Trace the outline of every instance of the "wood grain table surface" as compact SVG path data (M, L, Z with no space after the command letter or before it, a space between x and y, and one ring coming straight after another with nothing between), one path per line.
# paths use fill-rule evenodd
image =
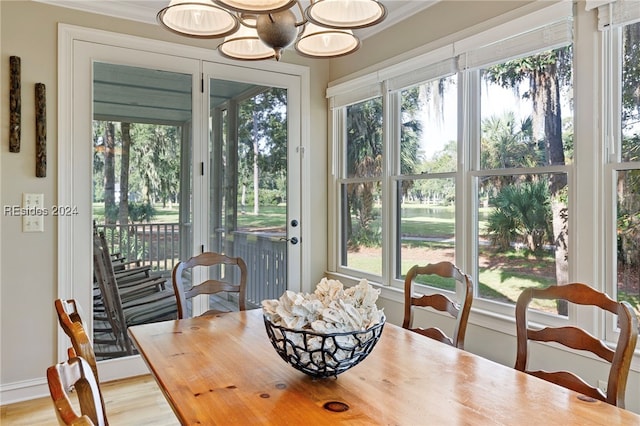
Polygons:
M316 380L295 369L278 356L267 337L261 309L142 325L129 328L129 333L181 423L187 425L269 424L288 425L360 424L369 425L640 425L640 416L600 401L587 402L574 392L470 353L446 345L388 323L384 327L381 338L370 355L359 364L335 378ZM330 411L325 406L348 408L344 411Z

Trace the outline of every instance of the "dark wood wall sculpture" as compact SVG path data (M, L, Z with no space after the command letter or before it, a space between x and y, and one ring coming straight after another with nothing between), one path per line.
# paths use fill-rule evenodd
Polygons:
M35 87L36 121L36 177L46 177L46 97L46 88L44 83L36 83Z
M21 64L20 57L14 56L10 56L10 108L9 139L9 152L20 152L21 132Z

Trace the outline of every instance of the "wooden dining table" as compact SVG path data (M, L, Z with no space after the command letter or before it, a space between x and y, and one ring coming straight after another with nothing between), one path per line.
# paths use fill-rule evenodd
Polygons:
M335 378L315 379L292 367L277 354L267 336L261 310L245 311L134 326L128 329L130 335L180 422L185 425L326 425L345 424L364 425L640 425L640 416L632 412L581 396L577 393L465 351L441 343L389 323L385 324L379 341L367 358Z

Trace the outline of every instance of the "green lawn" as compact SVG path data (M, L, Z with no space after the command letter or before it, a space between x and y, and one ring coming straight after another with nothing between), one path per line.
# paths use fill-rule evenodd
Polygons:
M542 287L554 284L555 280L547 274L542 274L535 271L553 269L553 257L549 256L541 258L527 257L521 252L512 252L499 256L483 251L480 254L491 259L492 266L481 268L478 280L478 293L481 297L513 304L522 290L529 286ZM429 238L446 238L454 235L454 212L452 207L428 206L413 204L404 204L402 210L402 234L409 236L424 236L426 230ZM251 229L272 230L284 228L286 219L286 206L261 206L259 215L254 214L248 207L246 211L238 215L238 227L242 229ZM348 265L353 268L381 276L381 249L371 248L360 253L351 252L348 256ZM412 238L403 241L403 253L409 253L413 250L420 250L435 253L445 250L451 251L453 247L451 242L428 241ZM164 207L156 205L153 223L178 223L178 206ZM100 224L104 219L104 203L93 203L94 217ZM640 296L621 293L619 299L628 301L634 306L640 306ZM428 282L433 287L451 290L452 283L440 280ZM414 259L403 259L402 271L408 270L410 266L418 262ZM534 307L545 310L554 310L554 303L543 303ZM481 211L480 227L484 226L487 211ZM379 213L377 217L378 227L380 218Z
M247 212L238 214L238 228L284 228L286 219L286 206L261 206L259 214L255 215L251 209L247 208ZM179 219L179 213L177 204L170 207L164 207L160 204L154 205L155 215L152 221L154 223L177 223ZM104 222L104 203L93 203L93 218L99 223Z
M164 207L160 204L154 205L155 215L152 221L154 223L177 223L179 215L178 206L174 205L171 207ZM104 203L93 203L93 219L98 223L103 223L105 215L104 213L105 209L104 207Z

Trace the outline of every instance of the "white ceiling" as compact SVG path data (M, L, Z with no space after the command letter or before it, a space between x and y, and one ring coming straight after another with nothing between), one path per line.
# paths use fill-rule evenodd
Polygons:
M156 15L158 11L169 4L169 0L33 0L39 2L94 13L123 18L135 21L156 24ZM388 14L385 20L376 26L355 31L360 38L364 39L375 33L395 24L441 0L415 0L411 1L401 0L379 0L387 7ZM309 1L303 0L303 4Z

